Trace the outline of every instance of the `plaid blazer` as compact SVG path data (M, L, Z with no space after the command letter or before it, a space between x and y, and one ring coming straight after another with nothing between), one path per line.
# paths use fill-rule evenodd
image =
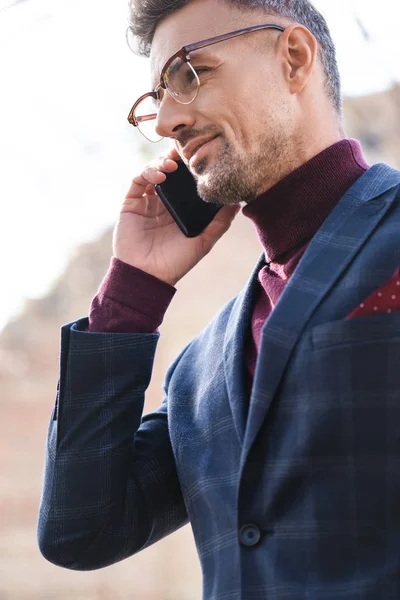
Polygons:
M163 402L158 410L142 418L145 391L150 381L158 334L118 334L86 333L87 318L62 327L59 390L49 429L44 481L37 533L41 552L49 561L69 569L88 570L104 567L133 555L187 523L191 523L203 574L204 600L384 600L400 598L400 311L346 320L345 316L375 289L389 279L400 262L400 173L382 162L370 168L345 194L312 240L263 330L250 403L245 391L243 349L251 317L256 280L262 256L241 293L229 302L197 337L185 347L166 373Z

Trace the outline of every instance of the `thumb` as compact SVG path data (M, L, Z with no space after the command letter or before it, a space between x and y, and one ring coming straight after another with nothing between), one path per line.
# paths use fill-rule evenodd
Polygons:
M220 209L217 214L215 218L216 221L219 218L225 222L225 221L229 220L233 220L239 212L240 212L241 208L240 204L236 204L234 205L227 205Z
M224 219L225 220L229 218L233 220L236 216L241 210L241 208L240 204L236 204L234 205L230 205L224 206L217 214L217 218L221 213L221 215Z
M230 205L224 207L220 209L214 218L204 231L202 235L215 243L223 234L225 234L230 227L234 219L240 210L241 209L240 205Z

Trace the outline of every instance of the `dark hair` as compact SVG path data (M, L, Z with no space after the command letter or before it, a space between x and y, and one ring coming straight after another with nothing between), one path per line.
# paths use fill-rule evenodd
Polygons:
M327 23L324 17L313 5L310 0L221 0L241 9L246 10L264 8L267 14L283 16L306 27L315 37L319 45L319 56L325 72L326 78L325 86L328 95L336 111L340 115L342 110L341 83L336 57L336 52ZM130 11L128 32L135 38L135 52L142 56L149 56L154 33L158 25L168 16L189 4L191 0L129 0Z

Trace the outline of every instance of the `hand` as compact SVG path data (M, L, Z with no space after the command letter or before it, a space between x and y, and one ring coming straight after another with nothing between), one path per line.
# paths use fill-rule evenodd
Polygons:
M210 252L217 241L226 233L240 209L240 205L223 207L203 232L197 237L187 238L181 231L155 191L154 186L163 182L166 178L165 174L175 171L178 167L176 162L180 157L176 149L171 149L167 154L152 163L133 179L132 184L122 205L113 236L113 252L115 257L160 279L173 286Z

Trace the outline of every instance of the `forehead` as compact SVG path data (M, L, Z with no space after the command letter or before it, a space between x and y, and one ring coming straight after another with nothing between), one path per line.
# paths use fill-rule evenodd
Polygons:
M161 70L167 59L185 45L210 38L234 30L244 28L251 25L265 22L266 15L263 10L243 11L221 0L192 0L191 2L165 19L157 28L154 36L150 56L151 74L153 82L158 80ZM207 50L217 50L218 45Z

